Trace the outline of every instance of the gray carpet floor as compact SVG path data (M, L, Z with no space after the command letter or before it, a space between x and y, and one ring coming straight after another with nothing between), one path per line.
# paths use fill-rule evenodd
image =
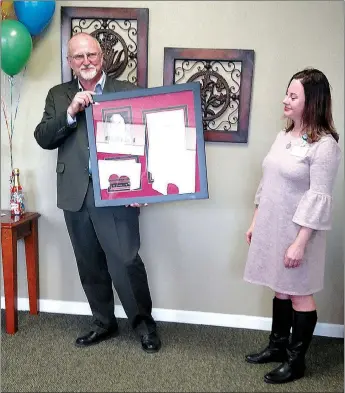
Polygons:
M344 392L344 340L314 336L308 356L308 366L306 375L303 379L282 385L268 385L262 381L265 373L275 367L275 363L264 365L251 365L244 362L244 355L249 351L263 347L267 342L268 332L252 330L158 322L159 330L163 344L161 351L155 354L146 354L141 348L140 343L124 319L119 319L120 335L110 340L88 348L76 348L74 342L79 333L86 331L91 317L42 313L38 316L32 316L23 311L19 315L19 331L14 335L7 335L4 330L4 318L2 318L1 363L1 392L12 392L157 392Z

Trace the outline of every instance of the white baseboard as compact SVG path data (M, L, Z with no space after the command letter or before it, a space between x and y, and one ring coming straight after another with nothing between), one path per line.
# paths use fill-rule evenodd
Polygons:
M156 321L196 324L202 325L219 326L235 328L242 328L269 331L271 328L271 318L251 316L190 311L153 308L152 315ZM44 312L79 315L91 315L91 311L87 302L77 302L50 300L39 299L39 308L40 312ZM344 338L344 325L324 323L317 323L314 334L319 336L323 336L340 338ZM18 298L18 311L29 311L29 302L27 298ZM122 306L116 304L115 309L116 316L120 318L127 318ZM1 298L1 308L5 308L3 295Z

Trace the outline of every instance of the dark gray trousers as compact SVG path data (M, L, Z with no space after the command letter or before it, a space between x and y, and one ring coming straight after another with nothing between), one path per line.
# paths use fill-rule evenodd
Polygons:
M118 327L114 312L114 298L112 284L113 283L132 327L139 335L150 333L156 330L156 325L151 315L152 304L145 267L138 253L140 246L139 219L136 211L124 211L132 207L95 207L92 183L90 180L85 202L79 212L64 211L65 220L76 258L80 279L93 315L93 323L92 330L100 332Z

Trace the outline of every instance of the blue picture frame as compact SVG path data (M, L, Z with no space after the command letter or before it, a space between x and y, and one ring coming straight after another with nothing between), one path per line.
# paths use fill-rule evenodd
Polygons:
M90 158L95 204L96 207L103 207L129 205L134 203L147 204L176 201L205 199L209 199L206 162L205 144L202 119L201 96L201 90L199 82L192 82L177 85L148 88L138 88L131 90L112 93L108 93L93 96L95 104L91 105L85 109L86 115L87 129L89 145ZM107 199L101 197L101 192L97 151L94 116L95 110L102 111L102 118L104 118L104 111L109 111L109 102L112 111L123 110L129 111L127 116L131 116L131 100L139 98L150 101L150 97L160 95L166 99L167 95L173 94L179 92L190 92L194 98L188 102L190 107L192 101L193 108L187 108L185 114L191 112L194 116L193 123L195 127L197 160L195 168L198 180L198 190L190 193L175 193L164 195L142 195L138 196L134 191L127 193L132 193L134 197L123 197ZM151 109L154 111L162 111L172 109L174 107L160 105ZM145 139L145 149L147 149L147 139ZM154 102L160 102L156 96ZM117 104L120 100L121 104Z

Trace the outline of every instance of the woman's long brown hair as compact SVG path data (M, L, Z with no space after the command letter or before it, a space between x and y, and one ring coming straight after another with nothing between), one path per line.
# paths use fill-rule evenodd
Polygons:
M292 80L300 80L304 88L305 98L305 105L302 117L302 124L304 129L308 136L308 142L311 143L318 141L322 135L331 134L336 141L339 142L339 135L335 129L332 114L331 88L327 78L321 71L313 68L308 68L299 72L298 72L291 77L288 86L289 86ZM286 130L287 133L292 130L294 126L293 121L289 120Z

